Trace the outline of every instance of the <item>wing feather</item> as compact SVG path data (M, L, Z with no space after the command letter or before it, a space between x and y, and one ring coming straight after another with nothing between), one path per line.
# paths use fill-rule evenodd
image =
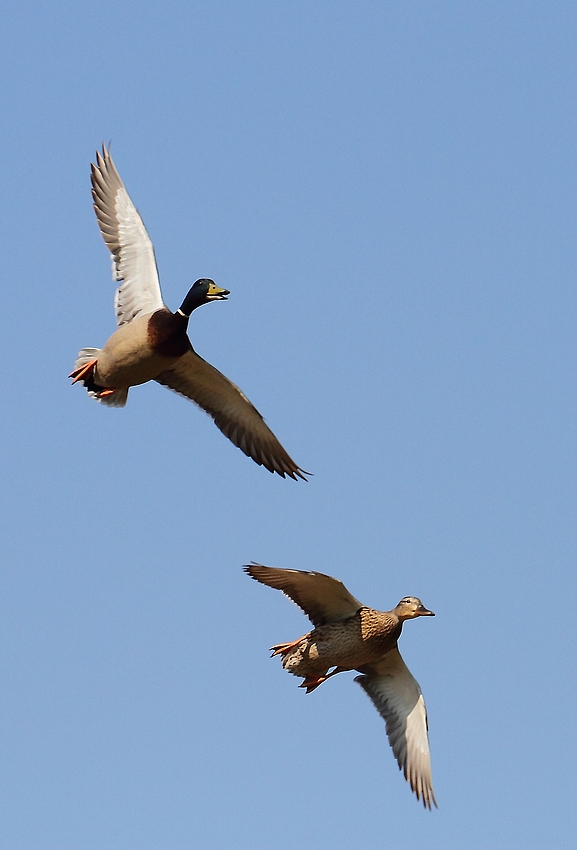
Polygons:
M369 696L379 713L385 719L387 736L396 759L417 798L421 800L426 808L432 809L432 804L437 806L432 783L426 706L419 685L406 666L397 648L384 655L383 659L368 668L366 673L355 678Z
M95 212L102 235L112 257L112 275L114 280L122 281L115 294L114 303L118 326L131 321L137 316L152 312L164 306L161 293L153 246L140 215L131 200L115 166L109 150L103 144L102 153L96 152L96 164L91 165L92 192Z
M264 421L261 415L237 386L191 349L170 369L163 372L156 377L156 381L193 401L209 414L225 436L258 464L279 475L306 480L304 471L293 461Z
M270 587L280 590L299 606L309 618L315 627L331 622L348 619L356 614L363 605L346 588L342 582L325 574L320 573L270 567L254 563L245 567L245 571L254 579Z

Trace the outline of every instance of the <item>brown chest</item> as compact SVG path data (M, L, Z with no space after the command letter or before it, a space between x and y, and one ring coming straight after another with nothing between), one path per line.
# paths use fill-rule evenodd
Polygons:
M395 646L401 631L401 625L396 618L387 613L380 612L363 607L354 617L344 621L324 625L312 631L309 641L311 652L319 661L326 660L332 664L354 668L375 661Z
M401 633L402 625L396 617L387 612L382 612L368 608L364 608L359 612L361 636L369 654L377 658L389 651L395 646Z
M181 357L192 347L187 335L188 319L177 313L173 314L168 310L157 310L150 318L148 324L148 343L151 349L157 353L167 357Z

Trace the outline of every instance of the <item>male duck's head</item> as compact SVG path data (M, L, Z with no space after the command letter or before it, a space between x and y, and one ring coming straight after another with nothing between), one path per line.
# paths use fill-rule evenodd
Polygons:
M191 288L177 312L182 316L188 318L196 308L211 301L226 300L230 292L223 288L218 287L213 280L204 278L196 281Z
M433 612L425 608L420 599L408 596L402 599L396 607L395 612L401 621L421 616L434 616Z

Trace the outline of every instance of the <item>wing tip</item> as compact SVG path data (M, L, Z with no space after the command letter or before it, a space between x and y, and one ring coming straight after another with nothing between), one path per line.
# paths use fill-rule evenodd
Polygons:
M249 575L253 580L259 581L258 577L254 574L255 567L258 570L264 569L265 570L270 569L259 562L251 561L252 563L243 565L243 571Z
M289 473L287 473L293 480L298 481L299 479L308 482L308 477L312 477L313 474L302 469L298 467Z
M268 463L263 460L257 460L253 457L259 465L263 465L269 472L278 474L281 478L290 478L295 481L301 480L308 482L307 476L312 477L314 473L307 472L293 463L282 466L276 465L271 462Z
M411 782L411 787L417 798L417 799L421 801L425 809L432 811L434 806L436 810L439 808L433 789L431 786L420 790L414 787Z

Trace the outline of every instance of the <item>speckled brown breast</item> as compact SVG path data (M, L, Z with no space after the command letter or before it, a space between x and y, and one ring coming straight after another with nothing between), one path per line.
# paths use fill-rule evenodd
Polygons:
M361 636L365 649L370 656L370 660L376 660L395 646L401 633L402 625L395 614L388 612L382 612L369 608L363 608L359 613L361 625Z
M297 676L305 676L310 673L324 674L331 667L336 666L353 669L372 663L394 648L401 633L402 625L394 614L387 612L381 612L368 608L363 608L348 620L325 624L313 630L309 636L283 658L283 668Z

